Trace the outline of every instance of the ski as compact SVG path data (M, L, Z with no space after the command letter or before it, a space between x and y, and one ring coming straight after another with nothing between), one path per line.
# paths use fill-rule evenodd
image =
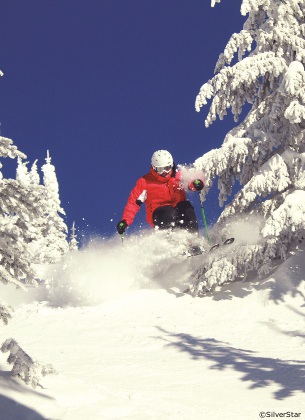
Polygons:
M221 248L219 247L226 246L232 244L235 240L236 239L232 237L225 240L222 244L218 243L214 245L207 251L199 246L194 246L189 252L187 256L190 257L201 255L207 252L211 252L215 250Z
M236 238L230 238L226 239L222 244L216 244L212 246L209 250L209 252L219 248L220 246L229 245L233 243L235 239Z

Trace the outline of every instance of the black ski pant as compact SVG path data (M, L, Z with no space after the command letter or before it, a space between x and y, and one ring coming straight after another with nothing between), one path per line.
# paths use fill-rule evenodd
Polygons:
M163 206L158 207L153 213L153 219L154 225L161 229L170 229L179 228L188 230L190 232L198 232L198 223L194 208L189 201L181 201L174 207L169 205Z

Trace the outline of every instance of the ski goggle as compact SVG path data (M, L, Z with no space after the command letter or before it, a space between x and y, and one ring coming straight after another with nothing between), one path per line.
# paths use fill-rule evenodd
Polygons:
M161 174L165 172L165 173L169 173L171 171L172 167L172 165L167 165L169 166L159 167L155 167L155 166L153 167L155 171L159 174Z

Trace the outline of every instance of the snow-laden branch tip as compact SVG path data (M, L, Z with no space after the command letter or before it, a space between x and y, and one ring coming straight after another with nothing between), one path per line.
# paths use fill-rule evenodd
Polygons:
M253 40L253 38L250 31L246 30L243 30L239 33L234 33L231 37L225 48L224 52L220 55L215 68L214 73L218 73L225 65L230 65L231 61L233 60L234 54L238 52L238 60L241 61L243 56L245 55L246 51L251 51L251 47Z
M47 375L57 373L51 364L42 364L33 360L19 345L14 339L8 339L2 344L1 351L4 353L9 352L9 356L7 360L9 364L13 365L11 372L12 376L19 378L24 382L29 385L35 388L40 385L41 378Z
M222 1L220 0L211 0L211 7L213 7L217 4L215 3L219 3Z
M305 230L305 190L295 190L285 198L283 203L276 209L268 219L262 231L263 237L274 236L278 236L284 233L289 236L300 230Z
M221 120L227 112L227 108L231 107L234 116L236 121L241 113L243 105L247 102L254 103L260 83L260 79L267 74L272 75L270 78L276 79L288 69L284 59L276 57L274 53L263 53L256 56L246 58L232 67L225 67L215 76L201 87L200 91L196 98L195 107L197 112L200 112L201 107L207 104L207 101L213 97L212 103L206 121L206 128L216 120L216 114Z

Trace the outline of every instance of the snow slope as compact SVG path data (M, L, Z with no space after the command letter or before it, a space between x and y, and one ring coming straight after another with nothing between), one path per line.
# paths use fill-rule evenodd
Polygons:
M117 419L145 420L186 419L257 419L261 411L271 415L290 412L301 418L305 416L305 325L305 271L304 250L292 256L270 276L260 281L229 284L203 298L193 298L182 293L192 264L197 264L201 257L190 259L180 258L177 247L169 250L159 236L155 241L145 236L126 239L123 248L117 237L111 240L94 242L92 246L67 258L63 265L53 269L49 285L30 290L26 295L3 286L2 295L16 307L15 315L8 326L1 328L1 342L11 336L36 360L53 365L59 374L43 378L40 388L33 389L10 377L6 354L0 354L0 394L1 420L22 419L76 420Z

